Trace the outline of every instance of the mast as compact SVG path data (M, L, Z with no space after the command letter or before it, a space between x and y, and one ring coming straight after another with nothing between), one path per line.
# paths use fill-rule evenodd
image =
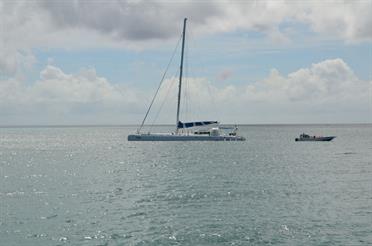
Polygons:
M178 128L179 118L180 108L181 92L182 82L183 66L184 48L185 38L186 24L187 18L184 18L183 32L182 35L182 45L181 58L180 67L179 84L178 98L177 111L176 128L176 133L178 133Z

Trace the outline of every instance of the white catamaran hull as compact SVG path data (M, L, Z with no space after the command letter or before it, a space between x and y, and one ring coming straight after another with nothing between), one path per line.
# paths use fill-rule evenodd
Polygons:
M182 135L162 134L131 134L133 135L128 135L128 141L245 141L245 138L240 136L219 136L187 135Z

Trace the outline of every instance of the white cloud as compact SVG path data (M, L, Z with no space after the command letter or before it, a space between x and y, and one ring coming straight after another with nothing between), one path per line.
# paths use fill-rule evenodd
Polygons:
M255 123L260 122L323 122L330 121L367 122L371 120L371 106L372 81L364 81L358 78L344 61L340 59L324 61L296 71L285 76L273 69L266 79L240 86L229 85L224 87L217 87L205 78L185 78L183 87L187 94L182 96L182 105L183 119L216 119L226 122L234 121ZM139 122L152 95L152 92L141 92L135 88L129 88L112 84L106 79L97 75L94 69L84 69L76 74L67 74L57 67L49 65L40 72L40 79L30 86L25 85L15 79L8 79L0 82L0 100L1 124L28 123L51 123L55 124L68 123L135 123ZM163 104L163 109L158 122L172 122L174 117L177 85L177 78L172 78L165 81L158 97L151 115L155 116L159 107ZM151 116L148 122L153 122Z
M372 81L364 81L357 77L349 66L341 59L332 59L313 64L308 68L300 69L287 75L282 75L277 69L272 69L269 75L263 80L239 86L229 85L222 87L216 87L208 80L204 78L185 78L183 88L189 95L182 97L183 112L188 111L189 119L220 119L226 122L234 121L256 123L282 123L295 122L299 123L314 122L372 122ZM165 112L173 112L176 98L175 91L172 100L166 107ZM165 82L177 83L177 78ZM188 110L184 109L188 104ZM165 93L160 96L164 97ZM163 87L168 88L168 85Z
M371 103L372 81L365 81L358 78L347 64L341 59L332 59L313 64L308 68L302 68L285 76L275 69L263 80L241 86L229 85L222 87L216 87L212 82L205 78L184 78L183 91L188 93L182 95L182 110L184 119L215 119L227 122L237 121L246 123L269 122L273 123L284 122L322 122L326 121L341 122L367 122L372 120ZM69 123L139 123L154 92L142 92L137 88L130 88L113 84L106 79L97 75L94 69L84 69L76 74L67 74L57 67L49 65L40 72L40 79L33 84L28 86L15 79L8 79L0 82L0 111L2 115L0 124L33 123L41 124L50 123L54 124ZM164 82L149 119L150 124L162 104L163 108L158 119L158 123L169 123L173 122L176 104L177 78L170 78Z
M94 69L84 69L75 75L65 74L60 68L48 65L41 73L41 80L36 82L32 89L35 97L44 102L56 102L60 101L64 102L87 103L101 102L105 103L114 102L119 102L123 99L119 93L106 79L97 76Z
M247 93L257 100L265 98L280 99L291 101L312 101L321 102L329 100L354 100L358 94L359 99L367 97L366 90L368 87L368 83L359 79L348 65L341 59L335 59L331 60L326 60L316 64L312 64L311 68L304 68L289 74L286 77L281 75L275 68L270 73L269 77L258 83L248 86Z
M2 122L0 124L25 124L34 122L39 124L48 123L58 124L69 123L88 123L86 119L99 123L110 123L117 115L124 112L129 115L133 112L143 110L142 94L121 85L114 85L108 82L105 78L97 76L95 69L82 69L78 74L66 74L60 68L49 65L40 72L40 79L33 84L29 86L16 79L8 79L0 82L0 109ZM101 118L106 116L110 118ZM22 122L18 120L22 118Z

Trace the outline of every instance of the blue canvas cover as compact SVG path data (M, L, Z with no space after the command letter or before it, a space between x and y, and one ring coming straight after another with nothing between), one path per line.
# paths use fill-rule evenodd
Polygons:
M187 128L200 126L204 126L213 124L217 124L219 122L215 121L204 121L192 122L188 122L184 123L180 121L179 120L177 127L180 128Z

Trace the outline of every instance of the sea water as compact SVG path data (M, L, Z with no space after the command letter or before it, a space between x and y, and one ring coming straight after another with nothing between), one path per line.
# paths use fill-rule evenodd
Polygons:
M15 245L39 246L46 245L368 245L372 245L372 125L279 125L273 126L240 126L240 134L248 140L244 142L127 142L126 136L135 131L135 127L48 127L0 128L0 245L8 246ZM294 142L295 137L304 132L310 134L338 136L331 142ZM170 127L158 127L165 131Z

